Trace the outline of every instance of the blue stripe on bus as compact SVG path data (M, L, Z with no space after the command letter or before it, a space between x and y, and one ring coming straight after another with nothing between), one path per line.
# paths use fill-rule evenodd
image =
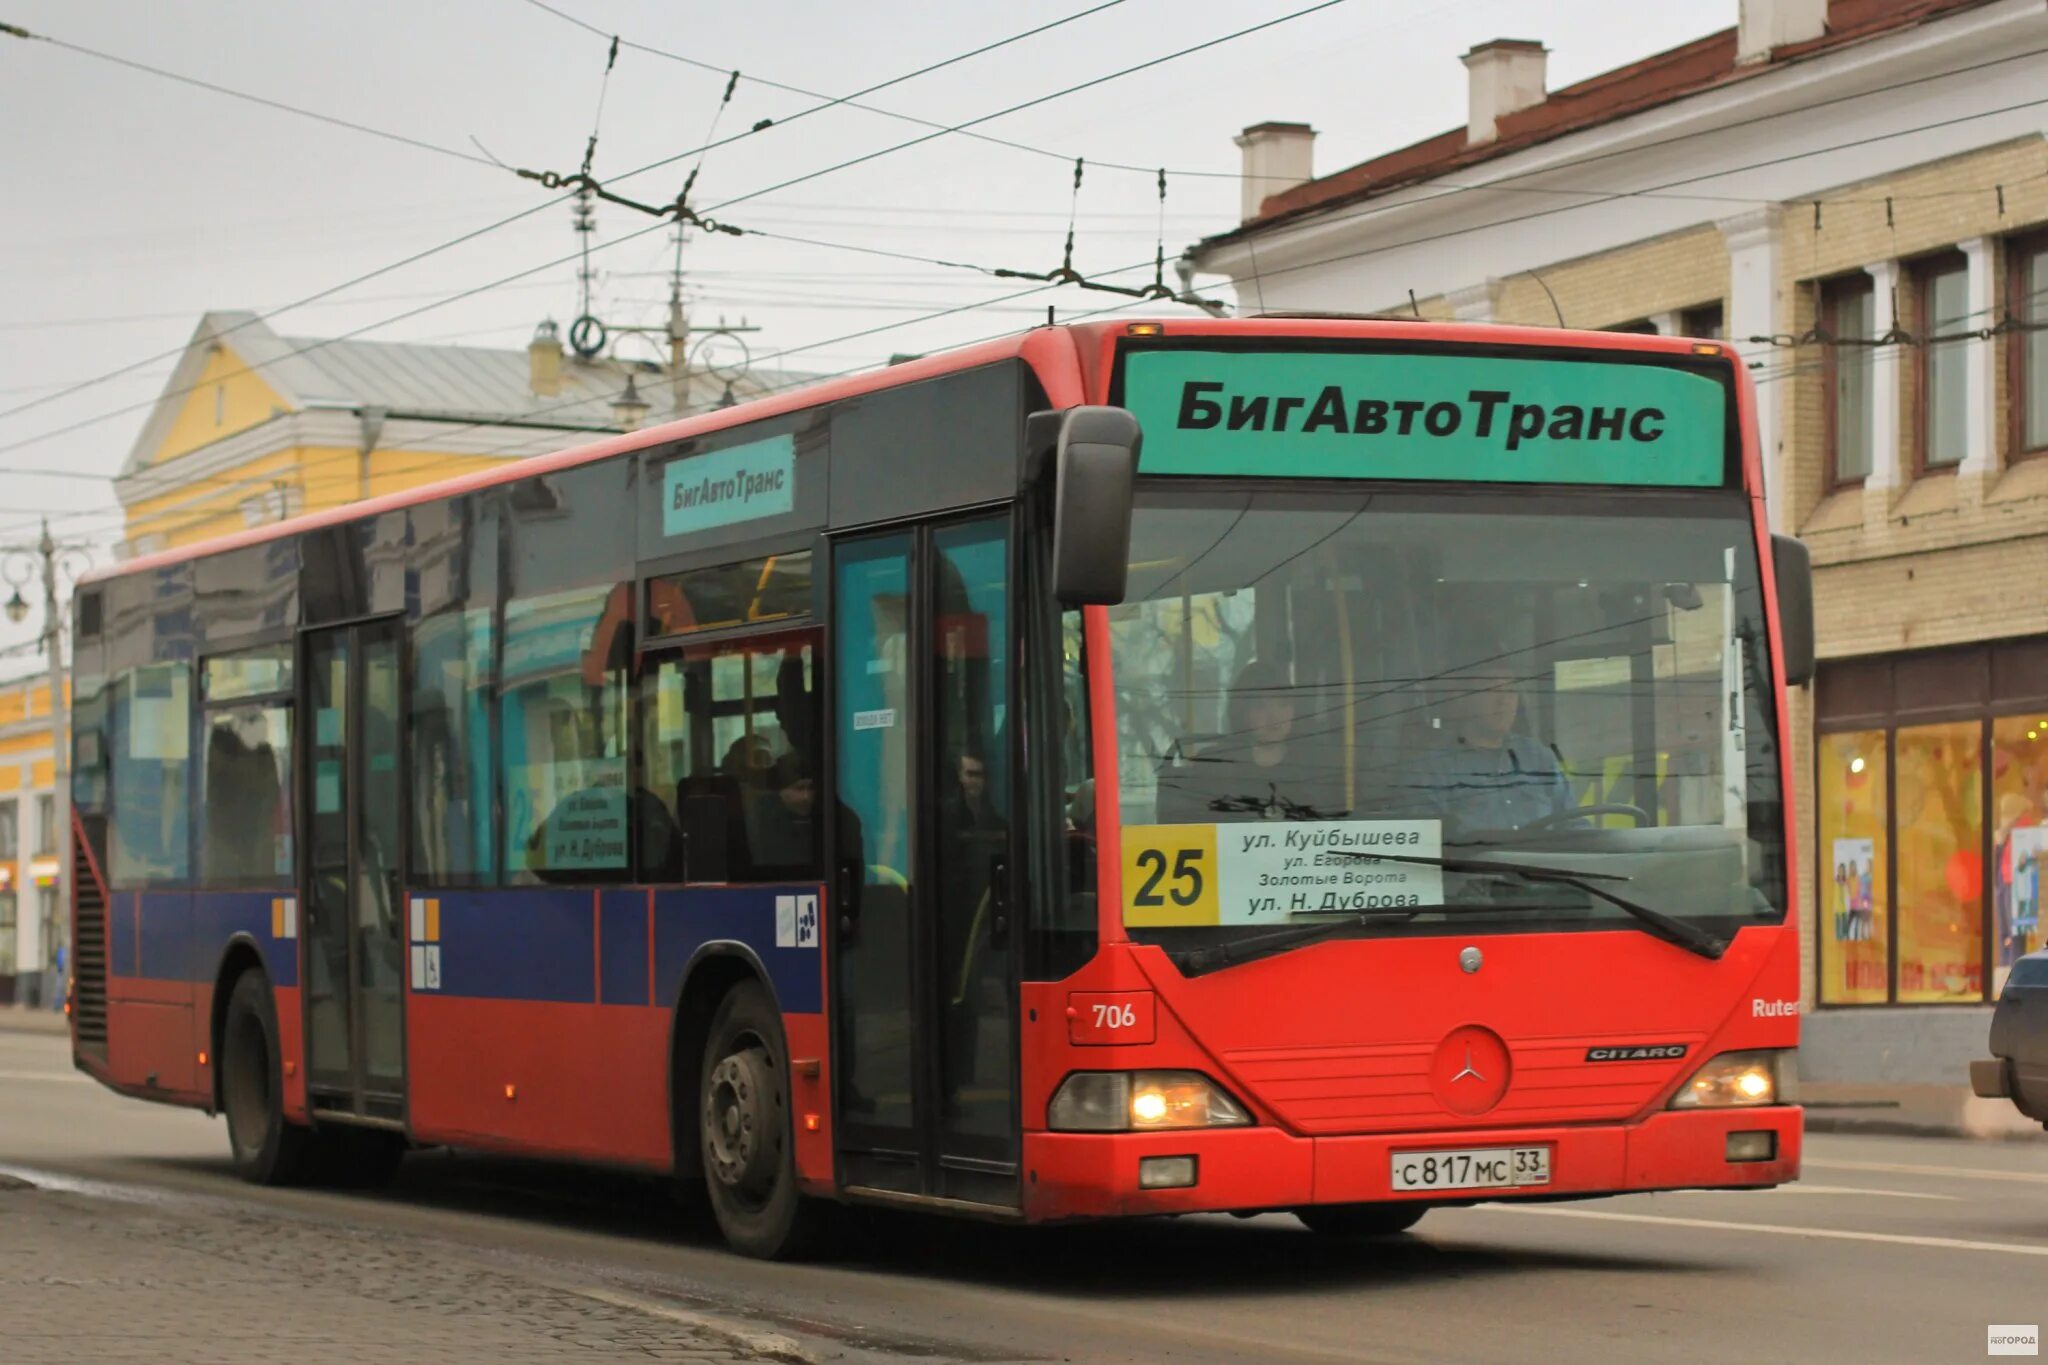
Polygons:
M751 948L766 970L782 1013L815 1013L822 1010L822 983L819 947L777 947L777 896L818 895L820 888L813 884L796 886L697 887L656 892L656 1002L666 1006L677 999L683 971L700 947L710 941L733 941Z
M600 892L600 948L601 1000L603 1004L648 1005L649 969L648 893L642 890Z
M706 942L733 942L749 948L765 969L782 1011L811 1014L823 1009L819 947L778 946L778 897L819 895L813 885L694 887L654 892L654 998L648 999L648 892L640 889L592 889L530 888L412 893L438 900L440 995L496 999L667 1006L676 1000L684 969ZM109 905L111 975L208 982L229 939L245 932L257 943L273 983L287 988L299 984L297 940L273 937L272 904L283 892L115 892ZM301 906L297 932L306 933ZM401 911L408 936L412 917Z
M109 974L120 978L137 976L136 908L139 897L135 892L122 891L110 893L108 906Z
M193 965L193 897L191 892L145 892L140 895L138 945L139 959L132 974L139 977L185 981L197 980L200 975Z
M273 937L273 902L297 896L291 889L264 890L193 893L191 900L192 951L189 959L190 980L210 981L228 941L238 933L246 933L257 946L271 983L282 988L298 985L298 939ZM299 935L304 933L302 909L293 914Z
M590 1003L594 1000L596 974L593 894L590 889L510 888L497 890L427 892L439 902L440 983L435 995Z

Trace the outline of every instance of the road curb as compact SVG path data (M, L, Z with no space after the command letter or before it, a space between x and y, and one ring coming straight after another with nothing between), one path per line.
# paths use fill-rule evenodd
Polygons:
M58 1011L9 1006L0 1006L0 1033L21 1033L53 1036L69 1034L69 1024L67 1016Z
M761 1360L783 1362L787 1365L820 1365L820 1357L804 1348L794 1339L781 1334L759 1330L718 1316L676 1307L654 1300L613 1290L590 1287L562 1286L570 1292L609 1305L672 1321L696 1331L717 1337Z

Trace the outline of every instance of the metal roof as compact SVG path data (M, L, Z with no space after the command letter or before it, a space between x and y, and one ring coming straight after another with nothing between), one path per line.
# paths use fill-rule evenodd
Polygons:
M532 389L528 348L500 349L443 344L280 336L254 313L236 310L206 312L132 448L122 475L148 467L217 345L228 349L282 397L291 410L381 408L394 415L427 420L605 430L617 428L610 404L631 379L649 410L644 426L679 417L674 388L665 371L653 364L607 358L584 361L565 349L560 366L560 393L539 396ZM733 383L734 398L742 400L809 379L807 375L757 368ZM700 411L715 405L725 392L725 381L702 371L690 374L681 409Z

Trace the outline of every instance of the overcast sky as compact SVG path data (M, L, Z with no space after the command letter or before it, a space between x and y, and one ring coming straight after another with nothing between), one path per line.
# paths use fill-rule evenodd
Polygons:
M51 45L0 37L0 416L0 544L30 540L46 511L60 535L92 540L100 563L119 520L107 482L29 472L112 473L127 455L145 414L172 360L16 414L5 411L182 345L205 310L276 308L544 202L550 193L495 166L396 144L193 88ZM1464 122L1463 50L1495 36L1543 40L1554 88L1734 23L1737 0L1655 7L1636 0L1351 0L977 128L1058 155L1038 155L952 135L750 199L753 192L925 134L920 125L843 106L746 137L706 155L692 202L742 227L946 260L1044 270L1060 263L1075 157L1168 169L1167 253L1238 218L1236 131L1260 120L1308 121L1319 130L1315 168L1323 174ZM31 31L246 92L524 168L575 170L596 115L608 41L523 0L180 0L5 0L0 18ZM606 33L743 74L716 128L722 138L818 103L747 77L840 96L1091 7L1091 0L660 3L655 0L549 0ZM747 318L761 364L825 373L948 346L1116 301L1069 288L858 337L848 336L1029 286L825 247L700 233L683 250L691 313L701 323ZM574 266L563 264L439 308L427 304L572 254L577 244L566 203L274 320L283 336L325 337L380 323L366 337L518 347L547 316L565 323L579 311ZM1313 0L1124 0L1042 34L876 94L863 103L946 125L972 119L1307 7ZM705 143L726 78L626 46L606 88L593 173L604 180ZM668 233L624 208L599 206L596 313L613 324L659 323L674 249ZM1075 267L1091 275L1152 258L1159 204L1152 175L1091 167L1081 192ZM657 203L673 198L694 157L614 186ZM0 650L34 636L36 621L0 629ZM18 651L0 654L0 677L35 665Z

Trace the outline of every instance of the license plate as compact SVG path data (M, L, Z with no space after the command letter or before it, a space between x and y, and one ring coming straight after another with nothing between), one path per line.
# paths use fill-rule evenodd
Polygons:
M1533 1186L1550 1184L1550 1147L1544 1146L1393 1152L1391 1158L1391 1187L1396 1191L1449 1190Z

